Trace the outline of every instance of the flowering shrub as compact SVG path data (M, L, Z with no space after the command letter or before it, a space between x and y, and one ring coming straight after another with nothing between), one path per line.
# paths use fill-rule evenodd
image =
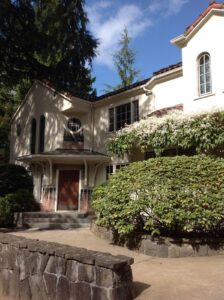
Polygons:
M193 233L203 233L221 234L224 223L224 159L220 158L214 158L203 155L198 155L191 157L182 156L172 157L162 157L133 163L123 168L118 172L110 177L107 183L96 187L93 192L93 205L98 216L97 224L111 228L120 234L129 234L133 232L137 229L146 230L151 233L157 233L170 235L178 233L182 234Z
M186 149L193 147L195 147L198 153L212 153L224 147L224 112L217 111L212 113L190 114L185 114L176 112L160 118L154 117L150 117L146 119L128 126L121 130L113 134L113 135L109 140L107 144L108 154L121 156L125 153L131 152L134 148L138 147L143 150L148 149L153 149L158 157L165 149L173 147L180 147Z

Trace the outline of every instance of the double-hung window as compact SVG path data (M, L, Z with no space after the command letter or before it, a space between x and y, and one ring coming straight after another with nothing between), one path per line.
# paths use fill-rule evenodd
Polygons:
M200 55L198 60L199 68L199 92L200 96L211 93L212 89L211 80L211 67L210 56L208 53L204 53Z
M121 129L127 125L128 125L136 121L139 121L139 105L138 100L134 100L136 101L131 102L112 108L109 109L109 130L110 132Z

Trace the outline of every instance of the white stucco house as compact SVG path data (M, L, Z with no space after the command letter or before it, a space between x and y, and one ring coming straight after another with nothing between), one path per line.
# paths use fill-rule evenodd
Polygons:
M106 180L108 175L126 163L137 158L125 157L121 159L108 158L105 147L106 141L112 132L148 116L159 112L163 113L173 108L180 109L184 112L207 110L214 108L224 109L224 83L222 73L224 69L224 44L222 39L224 24L224 3L211 3L192 25L188 27L182 35L175 38L170 42L182 50L182 61L153 73L152 77L146 79L119 90L97 97L88 95L72 94L56 90L51 83L35 81L24 100L12 118L11 127L11 144L10 163L24 163L32 172L34 180L34 192L36 200L40 202L43 210L50 211L78 210L85 211L89 209L89 201L91 190L94 186Z

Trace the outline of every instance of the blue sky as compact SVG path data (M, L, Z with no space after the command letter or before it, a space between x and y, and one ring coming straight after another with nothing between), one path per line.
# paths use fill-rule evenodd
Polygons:
M129 34L132 39L131 46L135 51L136 55L136 62L135 66L141 71L138 79L140 80L151 76L153 72L159 69L175 63L181 61L181 51L175 46L170 43L171 39L178 36L183 33L186 27L192 23L209 4L211 0L140 0L136 1L132 0L86 0L86 8L89 20L89 26L90 30L94 36L99 39L98 55L93 64L93 74L96 78L94 86L97 90L98 95L102 94L106 84L115 85L119 83L119 78L114 67L112 55L118 48L118 42L125 26L128 30Z

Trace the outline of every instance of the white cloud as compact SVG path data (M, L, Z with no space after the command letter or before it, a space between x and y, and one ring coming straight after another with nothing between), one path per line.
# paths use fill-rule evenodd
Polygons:
M179 13L185 4L189 2L189 0L159 0L161 1L155 0L151 0L148 7L149 12L153 14L156 13L163 17L165 16L166 17Z
M168 16L179 13L179 12L182 8L189 0L171 0L167 1L168 3L167 11L166 15Z
M98 1L93 1L90 5L86 7L87 12L90 23L90 28L94 36L99 40L98 55L95 61L98 64L105 65L112 69L114 68L113 59L113 55L117 50L122 31L126 27L131 38L134 39L141 34L143 34L146 29L153 25L154 22L158 22L162 18L169 17L178 13L189 0L148 0L148 7L141 7L140 1L138 5L134 2L123 2L111 0L102 0Z
M98 50L99 54L96 59L96 63L105 65L113 69L113 59L112 55L114 54L118 47L118 42L120 39L122 31L126 27L132 39L135 38L146 30L146 28L152 25L152 23L148 17L144 15L144 12L136 4L131 4L121 5L117 10L116 7L112 7L112 2L108 1L101 1L91 6L87 7L87 11L90 22L90 28L96 38L98 38L100 43Z

